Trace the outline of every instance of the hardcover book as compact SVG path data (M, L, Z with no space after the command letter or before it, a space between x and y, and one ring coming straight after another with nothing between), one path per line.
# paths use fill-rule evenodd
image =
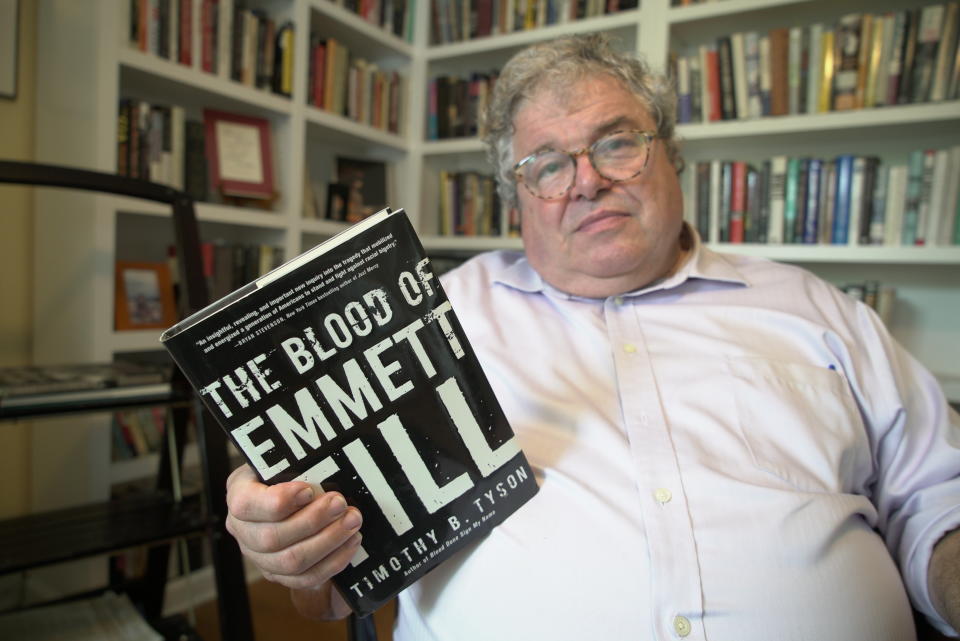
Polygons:
M405 213L386 209L239 289L166 331L160 338L202 400L265 484L303 480L321 490L337 490L364 515L363 543L349 566L332 580L354 611L366 616L457 551L485 535L538 492L536 481L475 355Z

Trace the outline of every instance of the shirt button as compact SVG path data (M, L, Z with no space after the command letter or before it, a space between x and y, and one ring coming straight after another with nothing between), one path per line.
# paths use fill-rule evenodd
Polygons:
M614 300L615 304L619 306L623 304L623 298L620 296L618 296L614 298Z
M681 637L685 637L689 635L692 630L691 622L685 617L677 615L673 621L673 626L677 635Z
M623 346L624 351L627 353L632 353L636 352L636 347L633 343L628 343Z
M668 502L672 499L672 494L669 489L663 488L657 488L654 493L654 497L657 502L661 504L664 504Z

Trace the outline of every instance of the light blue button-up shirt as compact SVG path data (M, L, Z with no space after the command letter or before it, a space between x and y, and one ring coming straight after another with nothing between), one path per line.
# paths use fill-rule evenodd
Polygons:
M699 639L741 641L908 641L914 638L910 604L931 615L926 570L934 543L960 524L960 417L949 409L934 377L896 343L873 312L802 269L759 259L714 253L698 243L679 273L636 292L600 300L571 297L544 283L519 253L499 252L482 255L444 277L444 286L542 486L538 495L480 543L459 554L402 594L395 638L400 641L469 640Z

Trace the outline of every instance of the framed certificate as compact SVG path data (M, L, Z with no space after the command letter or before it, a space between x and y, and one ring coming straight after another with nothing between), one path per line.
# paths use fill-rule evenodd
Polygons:
M266 119L207 109L204 114L206 149L213 188L224 196L271 200L276 196L272 163L270 127Z

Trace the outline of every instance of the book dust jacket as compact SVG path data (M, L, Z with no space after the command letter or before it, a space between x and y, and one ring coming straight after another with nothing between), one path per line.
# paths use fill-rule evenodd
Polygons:
M537 493L534 476L446 296L404 211L384 211L367 219L167 330L161 340L212 413L265 484L301 479L323 489L340 491L364 516L362 546L346 569L332 580L357 614L369 614L465 545L482 537Z

